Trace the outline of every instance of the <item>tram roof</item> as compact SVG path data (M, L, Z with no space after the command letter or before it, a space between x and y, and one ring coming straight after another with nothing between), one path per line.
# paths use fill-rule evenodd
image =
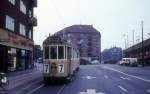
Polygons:
M59 36L53 35L54 36L50 36L44 40L43 45L72 45L68 43Z

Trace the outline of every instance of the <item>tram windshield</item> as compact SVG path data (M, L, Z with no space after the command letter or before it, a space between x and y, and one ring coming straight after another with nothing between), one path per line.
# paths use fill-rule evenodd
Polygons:
M58 46L58 51L59 55L58 53L58 59L64 59L64 46Z
M57 59L57 46L50 46L50 59Z
M45 47L44 56L45 54L44 58L45 56L45 59L66 59L67 58L66 55L67 51L66 53L67 50L65 49L68 47L62 46L47 46L49 47Z

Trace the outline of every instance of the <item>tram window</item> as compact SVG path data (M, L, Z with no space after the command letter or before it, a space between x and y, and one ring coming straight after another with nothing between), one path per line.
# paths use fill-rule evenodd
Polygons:
M64 46L58 46L58 59L64 59Z
M72 54L71 49L71 47L67 47L67 59L71 59Z
M45 56L44 54L45 58L45 59L49 59L49 47L45 47Z
M65 51L64 56L65 54L65 59L67 59L67 48L66 45L64 49L65 49L64 53Z
M50 49L50 59L57 59L57 46L51 46Z

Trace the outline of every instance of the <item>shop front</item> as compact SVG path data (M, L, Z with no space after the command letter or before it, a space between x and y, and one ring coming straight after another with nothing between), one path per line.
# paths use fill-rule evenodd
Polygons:
M35 64L32 63L33 55L33 41L30 40L23 37L17 35L13 33L4 31L0 29L0 73L1 71L4 72L11 72L21 70L25 70L33 67L31 66Z

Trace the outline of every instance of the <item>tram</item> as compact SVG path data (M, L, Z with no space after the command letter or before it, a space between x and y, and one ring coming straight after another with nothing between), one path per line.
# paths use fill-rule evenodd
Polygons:
M79 51L74 47L76 46L70 45L72 44L66 42L59 37L60 36L56 36L52 35L54 36L49 36L45 41L44 39L43 46L43 55L44 59L43 57L44 62L43 67L44 67L43 70L44 82L53 81L58 78L64 78L68 80L70 80L75 74L79 69L80 61Z

